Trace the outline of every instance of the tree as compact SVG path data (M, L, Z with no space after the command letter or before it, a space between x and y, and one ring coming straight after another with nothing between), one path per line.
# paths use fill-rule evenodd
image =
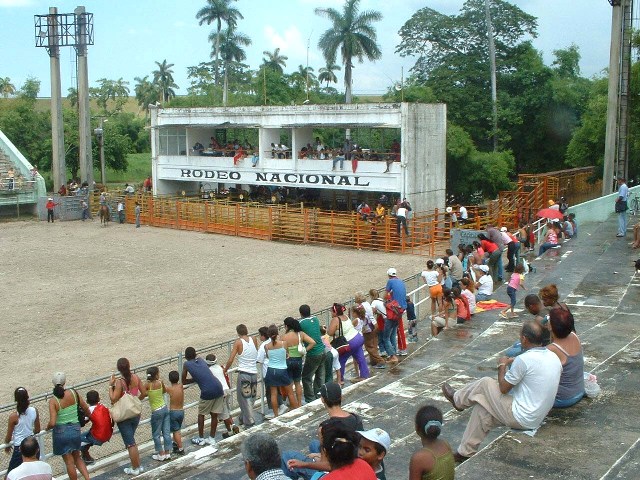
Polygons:
M284 67L286 67L286 62L288 59L288 57L280 54L280 48L276 48L273 52L263 51L263 55L265 55L262 66L270 69L282 75Z
M159 90L155 84L148 80L148 75L142 78L138 77L134 79L137 83L134 87L135 96L138 104L145 112L147 116L149 112L149 105L157 102L160 97L160 93Z
M70 87L69 89L68 87L67 97L66 97L71 107L74 108L78 106L78 93L76 88L72 87Z
M292 73L290 76L291 83L293 88L307 92L307 83L309 83L309 89L313 86L316 81L316 77L313 71L314 71L313 67L306 67L302 65L299 65L298 70Z
M98 87L90 88L90 94L95 99L98 106L102 107L103 114L108 115L116 112L120 112L127 101L129 96L129 90L128 86L129 82L125 81L121 78L117 80L112 80L104 78L97 79ZM115 104L112 112L109 111L108 104L111 99Z
M8 77L3 77L5 78L0 78L0 95L2 95L5 99L12 95L14 95L16 92L15 86L11 83L11 79Z
M19 91L19 97L36 101L40 88L41 81L33 77L28 77Z
M225 22L229 28L235 27L238 19L244 18L238 9L230 5L237 0L207 0L207 5L197 12L196 17L199 21L199 25L216 23L218 28L209 35L209 40L214 42L214 46L215 84L218 85L218 65L220 54L222 23Z
M175 83L172 75L174 71L170 68L175 64L168 64L166 58L162 63L155 61L158 69L153 71L152 73L154 77L153 83L157 86L161 93L163 102L167 102L173 97L175 97L175 93L174 88L179 88L177 84Z
M319 69L319 73L318 80L320 82L326 82L328 88L330 83L338 83L337 75L333 71L340 71L341 67L336 64L331 62L327 62L326 66Z
M223 61L224 73L223 98L223 106L227 106L228 96L228 90L229 68L231 63L234 62L238 63L246 59L246 53L242 47L251 45L252 41L248 36L240 32L235 31L234 27L229 27L223 32L222 41L219 47L221 57Z
M382 19L381 13L374 11L367 11L359 13L360 0L346 0L341 13L332 8L315 8L315 14L327 17L332 23L332 27L323 33L320 38L318 44L328 64L334 64L339 48L345 70L344 80L345 86L345 103L352 103L352 73L354 56L362 64L365 57L373 62L381 57L381 52L377 42L377 35L372 23Z

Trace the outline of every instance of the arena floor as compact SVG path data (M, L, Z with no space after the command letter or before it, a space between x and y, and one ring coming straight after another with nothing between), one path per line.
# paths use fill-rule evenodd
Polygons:
M0 337L0 351L4 360L0 368L6 386L0 394L0 404L10 403L14 387L23 386L33 395L49 391L51 374L56 371L65 371L70 384L107 374L113 370L118 357L127 356L134 366L173 354L189 345L204 346L235 337L235 325L245 322L253 332L263 324L279 323L288 315L297 316L298 305L305 303L318 310L352 296L355 291L385 286L387 268L394 265L402 278L421 271L423 260L415 256L262 241L235 237L117 224L103 228L96 222L57 222L53 224L29 221L4 223L0 226L0 250L3 256L0 271L0 317L3 321Z

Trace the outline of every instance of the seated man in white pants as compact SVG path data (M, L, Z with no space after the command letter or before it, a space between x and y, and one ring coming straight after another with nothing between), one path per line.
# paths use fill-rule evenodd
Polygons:
M477 452L479 446L490 430L496 426L503 425L518 429L534 429L538 428L553 405L563 367L557 357L549 350L542 346L542 327L534 321L524 322L520 336L524 353L515 358L501 357L498 364L498 380L488 377L481 378L456 391L447 382L442 385L443 394L457 410L461 411L467 408L474 407L460 444L454 456L457 462L462 462Z

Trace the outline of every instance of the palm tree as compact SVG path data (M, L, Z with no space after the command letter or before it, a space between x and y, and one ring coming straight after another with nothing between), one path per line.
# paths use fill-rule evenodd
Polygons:
M319 73L318 80L320 82L326 82L328 87L330 83L338 83L337 75L333 71L340 71L341 67L334 63L328 62L326 66L319 69Z
M136 84L134 90L138 105L143 108L147 115L149 111L149 105L158 101L160 94L156 85L148 80L148 76L144 76L143 78L135 77Z
M203 7L197 12L196 17L199 21L199 25L217 23L217 28L209 36L209 40L215 42L214 56L215 64L215 84L218 84L218 64L220 53L220 47L222 26L222 22L226 23L228 27L235 27L238 19L244 18L238 9L230 5L237 0L207 0L207 6Z
M320 38L318 44L327 62L331 64L335 63L337 52L339 48L345 69L344 81L345 85L345 103L351 103L353 58L356 57L361 64L365 57L372 61L381 58L381 50L376 42L377 36L372 23L382 19L381 13L376 11L366 11L359 14L359 6L360 0L346 0L342 13L332 8L316 8L315 13L330 19L333 24L331 28L324 32Z
M273 53L268 51L263 51L263 55L265 55L265 58L263 58L263 67L269 68L281 74L283 73L283 68L286 67L286 60L288 60L288 56L280 55L280 48L276 48Z
M223 96L223 106L227 106L228 94L228 73L230 62L241 62L246 59L246 53L242 47L251 45L252 41L248 36L243 33L235 31L235 27L231 26L222 32L222 39L218 49L223 62L224 73Z
M170 98L175 97L175 92L172 88L180 88L175 83L172 75L174 71L170 69L175 65L173 64L167 64L166 58L162 63L155 61L159 69L152 72L154 78L153 83L160 89L162 96L162 101L166 103Z
M0 93L5 99L9 96L15 94L16 90L15 86L11 83L11 79L8 77L4 77L6 78L0 78Z

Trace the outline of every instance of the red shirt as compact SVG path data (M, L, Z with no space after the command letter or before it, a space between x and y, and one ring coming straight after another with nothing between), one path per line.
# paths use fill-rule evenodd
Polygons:
M98 403L91 414L90 419L92 423L90 431L91 435L97 440L102 442L106 442L110 440L113 432L113 428L109 411L102 403Z
M485 252L492 253L499 248L498 247L495 243L487 240L481 240L481 245Z
M377 480L376 475L370 465L358 457L352 464L340 468L332 471L323 477L323 480Z
M46 204L46 208L49 210L53 210L56 205L57 204L52 201L48 201Z

